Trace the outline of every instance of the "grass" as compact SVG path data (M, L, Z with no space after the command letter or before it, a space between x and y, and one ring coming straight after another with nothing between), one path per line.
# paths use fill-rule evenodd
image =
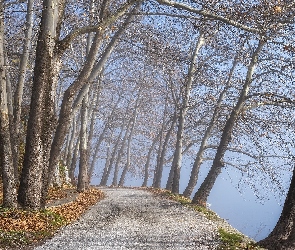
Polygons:
M255 250L262 249L257 246L255 242L251 241L245 242L244 237L242 234L236 233L232 233L222 228L219 228L218 231L220 237L221 243L218 248L218 250L233 250L240 249Z

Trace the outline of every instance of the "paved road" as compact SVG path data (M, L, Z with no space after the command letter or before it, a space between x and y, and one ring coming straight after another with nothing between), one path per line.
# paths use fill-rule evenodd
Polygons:
M80 220L64 228L54 237L43 245L35 248L37 250L55 250L59 249L84 250L105 249L103 250L132 249L175 249L179 250L184 249L216 249L218 244L217 225L207 219L202 215L173 201L157 198L147 191L135 189L111 188L104 188L103 190L106 194L106 198L95 205L82 216Z

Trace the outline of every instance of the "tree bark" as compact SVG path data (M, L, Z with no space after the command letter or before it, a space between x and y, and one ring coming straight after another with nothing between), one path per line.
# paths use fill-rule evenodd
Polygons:
M10 138L9 121L8 110L6 92L6 72L4 62L5 62L4 55L4 11L3 0L1 0L0 3L0 113L0 163L2 172L3 190L3 207L13 208L17 206L16 197L16 187L12 157L11 144Z
M19 165L19 147L21 140L20 130L21 128L21 106L23 98L23 92L25 80L26 79L27 67L29 57L29 53L31 46L31 42L33 27L33 0L28 0L27 5L26 24L26 28L24 41L23 50L20 63L18 80L14 97L14 107L13 122L11 125L13 128L13 143L12 147L14 158L14 168L16 180L18 180L19 176L18 163Z
M75 177L75 173L76 165L78 157L80 144L80 139L78 136L76 143L73 155L72 154L72 158L69 170L69 177L71 181L71 182L73 185L77 185L76 179Z
M16 164L17 158L15 154L15 134L13 130L13 100L12 95L13 97L12 90L12 84L10 78L10 73L8 69L10 68L9 63L7 59L7 53L4 52L4 64L6 69L5 72L6 80L6 100L8 112L9 120L9 121L10 141L12 154L12 158L14 170L14 174L15 176L14 178L17 186L18 180L18 167L16 167L14 166L18 166L18 164Z
M76 120L74 117L72 124L72 130L69 142L69 144L66 156L65 157L65 165L69 168L71 164L71 160L73 156L74 140L75 142L76 132Z
M231 140L232 130L233 132L234 125L240 112L243 107L245 101L251 84L254 71L256 66L258 62L258 57L266 41L260 40L258 45L256 49L252 55L251 61L248 67L246 79L241 92L237 103L231 112L230 116L226 122L216 154L211 168L207 176L194 196L192 202L202 206L206 206L207 199L212 189L217 178L221 172L224 163L222 163L224 155Z
M279 249L286 250L290 250L295 249L295 167L293 170L293 174L290 185L289 189L284 205L281 215L275 227L271 233L264 239L258 242L258 245L271 250L275 250Z
M54 121L53 83L52 79L54 78L53 71L54 66L53 63L54 51L56 36L57 10L58 0L44 0L43 7L40 30L37 44L33 86L32 90L32 94L28 124L25 153L18 195L18 203L24 208L35 209L39 209L45 206L45 200L42 200L41 193L43 174L44 169L47 169L49 158L49 151L51 142L52 132Z
M88 189L89 185L88 178L88 150L87 145L88 147L87 134L88 114L88 94L86 94L83 101L81 112L81 120L80 141L80 156L79 171L78 178L77 191L79 192L83 192Z

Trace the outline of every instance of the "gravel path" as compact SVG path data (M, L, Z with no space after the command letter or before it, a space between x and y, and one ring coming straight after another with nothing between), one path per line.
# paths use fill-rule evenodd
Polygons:
M35 248L37 250L75 249L76 250L104 249L105 250L110 249L114 250L119 249L175 249L179 250L184 249L216 249L218 244L217 225L200 214L173 201L160 199L148 192L143 190L117 188L102 188L107 197L89 209L79 220L72 224L61 229L59 233L54 237L43 245Z

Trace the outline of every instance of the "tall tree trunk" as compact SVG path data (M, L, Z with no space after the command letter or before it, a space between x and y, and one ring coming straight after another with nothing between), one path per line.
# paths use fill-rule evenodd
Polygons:
M14 158L14 162L13 160L15 176L18 181L19 175L18 165L19 163L19 146L21 142L21 137L20 133L21 127L21 106L23 97L23 93L24 85L26 77L28 60L29 58L29 54L31 47L31 42L33 27L33 0L28 0L27 5L26 24L26 28L22 54L20 63L18 80L14 97L14 107L13 122L11 125L13 128L13 143L12 147Z
M95 91L93 98L92 96L92 102L93 102L91 106L92 106L90 110L89 111L90 124L89 129L89 134L87 143L87 147L88 153L87 152L88 158L88 165L89 163L88 172L88 185L90 184L92 175L93 173L94 165L92 169L92 164L90 164L90 157L93 150L96 152L97 151L98 151L99 146L93 146L92 143L94 135L95 122L96 118L96 112L94 111L95 107L97 107L99 103L99 98L100 86L100 82L97 87L97 90L93 90ZM93 151L93 158L95 154ZM93 164L93 159L92 162Z
M132 123L132 119L131 118L127 126L125 134L122 140L120 149L118 153L117 158L115 165L114 171L114 175L112 183L113 186L117 186L118 184L118 183L119 165L124 151L127 139L128 132Z
M227 80L226 85L224 89L220 94L219 98L216 105L211 119L203 137L196 157L192 168L189 182L183 194L184 196L189 198L190 197L197 182L200 167L203 159L203 155L206 149L207 142L210 136L211 132L214 127L216 121L217 121L221 106L223 100L231 84L231 79L237 64L238 63L237 58L235 58Z
M117 141L115 145L112 149L112 154L111 152L110 157L108 161L106 161L106 162L102 177L100 184L100 186L106 186L112 169L113 164L115 160L115 159L119 144L119 141ZM119 138L121 138L120 136Z
M152 153L155 147L155 146L159 139L161 134L161 130L159 134L158 132L158 134L154 139L151 146L150 147L148 152L146 161L144 169L144 179L142 185L142 187L146 187L147 185L148 180L149 176L149 167Z
M12 154L12 158L14 170L14 174L15 176L14 178L17 186L18 178L18 168L14 168L16 167L14 166L19 164L15 164L16 159L14 151L14 139L15 134L13 130L13 100L12 95L13 97L12 90L12 84L10 78L10 74L9 70L10 68L9 63L7 59L7 53L4 52L4 63L6 67L5 73L6 77L6 94L7 102L6 100L7 105L9 120L10 140Z
M20 181L20 185L18 195L18 202L23 208L38 209L45 206L45 201L41 199L41 192L43 176L43 170L47 169L49 158L49 152L52 134L52 128L54 123L54 106L53 97L54 93L53 86L53 61L56 36L56 31L58 0L44 0L43 7L40 30L37 44L33 86L29 117L23 168Z
M134 130L136 122L137 116L137 114L141 97L140 95L142 90L143 89L140 89L138 95L135 105L135 107L134 111L132 115L132 125L128 139L127 152L127 161L123 170L121 176L119 183L119 186L123 186L125 181L125 178L130 166L130 158L131 146ZM126 129L126 133L128 132Z
M173 159L172 161L170 170L166 185L166 189L170 191L172 191L173 179L174 175L174 171L173 171L175 167L175 163L176 159L173 154Z
M70 137L69 144L66 156L65 157L65 165L69 168L71 164L71 161L73 154L74 143L76 134L76 120L74 117L72 125L72 131Z
M111 156L110 161L107 161L105 167L102 178L100 184L100 186L106 186L112 169L113 164L115 160L116 154L118 150L122 136L124 126L125 126L124 122L123 122L119 136L118 135L117 140L114 147L113 147Z
M71 182L73 185L77 185L77 182L75 177L75 173L76 165L78 157L80 145L80 139L78 136L76 143L75 148L73 153L71 162L69 170L69 177L71 181Z
M189 67L187 80L185 86L183 100L178 119L178 125L177 136L176 147L172 166L171 171L173 172L172 191L174 193L179 193L179 188L180 172L182 161L182 152L183 136L185 125L185 120L188 109L189 99L195 72L196 72L196 61L199 51L205 42L204 35L200 33L190 62L190 67Z
M89 188L88 175L88 154L87 145L88 147L87 134L88 114L88 94L86 94L83 101L81 112L81 120L80 141L80 159L79 168L78 181L77 190L78 192L82 192Z
M16 187L12 157L9 124L9 119L6 92L6 72L4 64L5 61L4 56L4 11L3 0L1 0L0 3L0 113L0 162L2 172L3 190L3 206L12 208L17 206L16 197Z
M110 164L110 160L111 162L112 154L114 153L114 149L111 154L111 151L110 146L109 144L107 151L107 153L105 165L103 172L103 173L100 184L98 185L103 186L105 186L107 182L107 174Z
M241 92L237 103L231 112L230 116L226 122L216 154L211 168L207 176L194 196L192 202L202 206L206 206L207 199L212 189L217 178L221 172L224 163L222 163L224 155L231 140L232 130L233 132L234 125L240 112L243 107L245 101L251 84L254 71L256 66L258 62L258 57L266 41L260 40L258 45L256 49L252 55L251 61L248 67L246 79Z
M270 250L284 249L285 250L291 250L295 249L295 167L293 170L293 174L290 185L289 189L284 205L281 215L275 227L269 235L264 239L258 242L259 246L265 247Z
M98 155L100 147L101 144L103 140L106 133L108 127L106 125L105 128L100 135L96 143L95 148L95 149L92 160L91 165L88 172L89 173L88 180L89 178L89 183L90 183L92 176L94 172L95 165Z
M98 32L95 36L90 52L83 68L79 76L73 84L65 91L63 99L59 116L58 125L56 129L51 147L50 156L49 169L47 179L47 183L45 183L43 191L43 195L47 194L48 190L52 177L53 170L58 163L65 136L68 132L69 127L72 119L72 103L73 105L75 95L79 89L83 86L90 74L92 69L95 62L96 55L100 47L101 43L101 33Z
M169 129L166 134L162 149L161 153L157 170L157 173L155 177L155 182L153 187L158 188L162 187L161 186L161 183L163 171L164 165L165 156L167 149L168 143L172 132L174 128L175 124L177 120L177 114L175 113L173 117L171 125Z
M165 122L167 113L168 105L168 94L166 94L164 110L163 115L163 119L160 132L159 133L160 135L158 148L157 153L157 158L156 165L154 171L154 176L152 186L155 187L156 179L158 175L157 175L160 162L160 158L163 146L163 139L165 127L168 125Z
M94 170L97 157L99 152L100 146L108 129L109 129L110 123L113 117L114 113L115 112L121 98L118 98L118 100L114 107L113 108L110 115L108 116L107 120L104 125L104 127L96 143L95 150L94 154L93 155L92 162L89 171L88 170L89 176L89 183L90 183L92 175L93 175Z
M128 139L127 152L127 161L123 170L121 176L119 183L119 186L123 186L124 184L127 172L129 170L130 164L130 157L131 147L131 143L133 135L134 128L136 120L136 116L134 119L133 117L133 122Z

